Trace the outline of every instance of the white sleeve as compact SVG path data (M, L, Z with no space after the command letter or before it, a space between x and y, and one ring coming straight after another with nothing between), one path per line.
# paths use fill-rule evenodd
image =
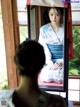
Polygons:
M49 66L53 65L53 61L51 59L51 54L45 42L45 39L43 38L45 34L44 35L41 29L40 28L39 41L38 42L43 46L45 54L46 60L46 64L51 65Z

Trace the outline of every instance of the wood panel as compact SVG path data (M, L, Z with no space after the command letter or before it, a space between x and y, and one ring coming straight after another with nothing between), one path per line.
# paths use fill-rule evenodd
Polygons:
M6 56L7 70L8 79L9 89L15 88L18 84L17 77L16 69L13 59L15 52L15 40L14 36L15 32L14 34L15 29L14 31L13 20L12 5L11 1L13 0L1 0L2 14L3 22L4 34L5 46L6 52Z

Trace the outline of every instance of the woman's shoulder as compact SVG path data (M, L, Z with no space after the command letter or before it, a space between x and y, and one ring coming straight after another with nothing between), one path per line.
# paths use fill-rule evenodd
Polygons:
M50 23L46 24L42 26L41 26L40 30L46 30L50 27Z
M59 95L51 95L50 99L49 104L55 105L55 107L66 107L66 103L63 98Z
M54 107L52 106L59 107L66 107L66 104L64 100L61 96L53 94L54 95L50 94L46 93L47 92L42 92L41 97L40 95L40 99L41 101L39 102L42 102L48 106Z

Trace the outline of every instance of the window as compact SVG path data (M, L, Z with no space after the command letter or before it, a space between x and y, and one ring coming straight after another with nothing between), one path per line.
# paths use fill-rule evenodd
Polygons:
M22 0L17 0L17 7L18 21L19 32L20 38L20 42L24 41L27 37L28 39L28 30L27 17L27 13L26 0L20 1Z
M74 55L74 59L70 60L69 63L69 75L72 75L78 77L76 76L80 77L80 20L79 15L80 17L80 10L78 2L77 4L76 2L74 6L74 3L71 3L72 9L72 22L73 26L72 27L73 41L73 47Z
M73 23L72 27L73 39L73 47L74 55L74 59L70 60L69 63L69 85L68 88L69 86L68 93L69 91L68 97L69 95L69 100L76 101L80 101L80 17L79 19L80 15L80 8L79 3L71 3L72 11L72 25Z
M80 26L74 26L72 27L73 37L73 47L74 55L74 59L70 60L69 63L69 75L80 75Z

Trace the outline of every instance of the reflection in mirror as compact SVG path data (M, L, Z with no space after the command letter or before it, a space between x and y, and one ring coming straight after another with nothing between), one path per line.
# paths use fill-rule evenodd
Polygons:
M65 36L64 32L65 30L64 26L65 22L64 14L64 10L63 8L55 7L47 7L46 10L43 15L44 17L44 23L45 23L44 25L40 27L39 39L39 43L44 47L45 57L46 55L46 61L44 66L39 75L38 82L40 87L45 89L48 90L63 90L64 84L64 37L65 39L64 34Z

